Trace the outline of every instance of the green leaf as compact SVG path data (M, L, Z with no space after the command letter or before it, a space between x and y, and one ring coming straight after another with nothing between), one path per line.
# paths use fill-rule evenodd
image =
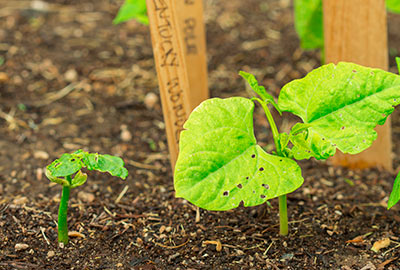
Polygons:
M322 158L335 152L331 148L338 149L344 153L357 154L369 147L378 135L374 129L377 124L382 125L386 119L393 111L395 106L400 103L400 76L377 69L368 68L350 63L340 63L337 65L331 64L323 66L311 72L305 77L291 82L284 86L280 94L278 103L282 111L287 111L299 116L308 127L308 134L301 139L297 136L290 138L295 146L308 148L316 157Z
M394 13L400 13L400 1L398 0L386 0L386 6L388 10Z
M121 7L116 17L113 21L114 24L118 24L127 21L131 19L135 19L140 23L148 25L149 21L147 16L147 12L146 1L144 0L126 0L124 4Z
M243 200L244 206L253 206L261 204L270 199L292 192L302 185L303 181L300 167L291 159L268 154L257 144L253 131L253 117L254 103L248 99L237 97L224 99L217 98L206 100L194 110L185 124L180 139L180 153L176 165L174 177L174 184L177 197L182 197L202 208L210 210L227 210L237 207Z
M71 175L75 173L81 169L84 165L79 157L74 154L64 153L60 158L55 160L49 165L45 168L48 170L50 175L54 177L63 177Z
M400 57L397 57L395 58L398 70L399 74L400 72Z
M395 205L400 199L400 173L399 173L396 178L393 185L391 194L390 195L388 202L388 204L387 208L389 209Z
M63 185L64 186L70 186L70 183L66 180L63 178L59 178L52 175L50 171L46 167L45 173L46 177L52 182Z
M272 95L268 93L267 92L263 86L259 85L254 75L251 74L240 70L239 75L241 76L247 81L250 86L261 98L267 104L272 104L279 113L282 114L280 109L279 108Z
M96 170L102 172L107 172L114 176L120 177L120 178L124 179L128 176L128 172L126 168L124 168L124 161L119 157L108 155L107 154L103 155L96 153L88 153L82 157L82 161L86 166L88 170Z
M295 29L299 36L301 43L301 47L304 49L316 49L324 47L323 22L322 0L294 0L294 5Z
M87 174L83 173L79 170L75 175L71 182L71 188L74 188L82 185L86 182L87 178Z
M314 157L318 160L326 159L335 154L336 149L333 145L318 134L314 134L313 130L304 130L299 132L301 125L304 125L306 129L308 129L308 125L302 124L298 123L296 128L299 129L294 132L294 135L291 130L289 138L293 145L293 148L291 149L291 153L294 158L298 160L307 159Z

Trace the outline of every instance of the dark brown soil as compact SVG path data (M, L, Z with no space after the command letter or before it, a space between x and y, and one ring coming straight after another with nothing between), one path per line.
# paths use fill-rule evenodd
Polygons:
M362 172L330 167L329 163L311 161L301 162L305 185L289 196L290 236L279 237L277 201L272 199L271 205L217 212L199 210L184 200L175 198L160 104L152 106L150 93L159 94L148 28L135 22L114 26L112 20L121 2L112 0L50 1L44 10L41 1L20 1L0 0L0 269L303 269L400 269L399 206L389 211L385 207L394 177L391 173L372 170ZM240 0L218 1L206 0L206 15L210 90L213 97L248 96L244 82L236 75L239 70L251 71L275 94L288 81L302 76L320 63L318 53L302 51L294 31L291 0ZM88 183L72 191L69 212L69 228L75 235L64 250L57 246L56 220L61 187L47 181L42 168L65 152L71 152L80 148L94 152L109 153L123 157L130 173L126 182L104 174L90 173ZM391 71L396 72L393 58L400 49L400 16L389 15ZM257 138L271 149L270 132L260 111L256 115ZM400 165L400 114L396 112L393 118L395 168ZM374 242L389 238L392 244L376 253L370 250ZM283 129L290 127L294 119L279 122Z

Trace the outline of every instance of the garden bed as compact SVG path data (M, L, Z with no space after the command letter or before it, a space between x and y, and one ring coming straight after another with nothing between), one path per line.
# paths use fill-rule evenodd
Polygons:
M153 100L158 88L148 27L132 22L116 26L111 23L122 1L52 1L48 6L39 1L0 1L0 61L5 60L0 69L0 269L345 269L396 269L400 268L399 206L386 211L386 204L394 177L391 173L377 170L355 171L330 166L329 162L306 161L301 163L305 184L288 197L290 232L288 237L279 236L278 200L271 200L271 204L222 212L200 210L184 200L175 198L160 102ZM253 72L262 84L276 96L285 83L302 76L320 64L319 53L302 51L294 29L291 0L248 0L214 1L206 0L205 5L209 67L209 88L212 97L249 96L244 82L237 74L239 70ZM67 247L62 249L57 246L57 211L61 188L47 180L43 171L45 166L65 152L72 152L79 148L121 156L125 161L130 174L125 181L101 173L93 173L85 185L72 191L68 216L69 228L73 235ZM400 16L389 15L389 45L391 56L391 72L397 72L393 59L400 49ZM271 152L271 135L262 111L258 108L255 115L257 140ZM400 166L400 112L393 113L394 168ZM389 237L391 244L375 253L370 249L374 243ZM282 130L289 129L293 120L277 121Z

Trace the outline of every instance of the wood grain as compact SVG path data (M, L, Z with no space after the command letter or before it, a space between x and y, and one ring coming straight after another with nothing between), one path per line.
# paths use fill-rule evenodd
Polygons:
M173 170L179 151L179 136L184 124L190 113L199 103L208 97L207 76L205 48L205 39L202 3L200 0L182 0L178 3L174 0L146 0L147 5L154 56L159 84L160 93L167 136L171 165Z
M323 0L324 25L325 58L327 63L337 63L340 61L353 62L361 65L388 70L387 23L385 4L385 0ZM378 126L376 129L378 133L378 138L370 148L362 153L357 155L345 155L341 153L337 153L332 159L333 164L354 168L380 167L388 170L392 170L392 147L390 117L383 126Z

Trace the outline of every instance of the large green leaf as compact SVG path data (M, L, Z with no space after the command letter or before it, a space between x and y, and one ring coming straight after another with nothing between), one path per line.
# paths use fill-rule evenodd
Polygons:
M295 28L299 36L301 43L301 47L304 49L315 49L324 47L323 21L322 0L294 0L294 6Z
M388 116L400 102L400 76L377 69L368 68L350 63L340 63L337 65L331 64L323 66L311 72L305 77L291 82L284 86L279 97L278 104L282 111L292 112L303 120L304 124L296 124L297 131L304 125L309 128L290 137L292 142L298 149L312 152L315 157L322 159L332 155L336 148L344 153L357 154L369 147L378 135L374 129L378 124L382 125Z
M180 153L176 165L174 177L174 183L177 197L182 197L199 207L211 210L227 210L237 207L243 200L244 206L254 206L262 203L269 199L292 192L302 185L303 181L300 168L293 160L268 154L257 144L253 131L253 117L254 103L248 99L237 97L226 99L210 99L205 101L194 110L184 126L185 130L181 132L180 143Z
M149 23L147 13L146 0L126 0L124 4L121 7L116 17L113 21L114 24L118 24L127 21L131 19L135 19L140 23L148 25Z
M386 6L389 11L396 13L400 13L400 0L386 0Z

